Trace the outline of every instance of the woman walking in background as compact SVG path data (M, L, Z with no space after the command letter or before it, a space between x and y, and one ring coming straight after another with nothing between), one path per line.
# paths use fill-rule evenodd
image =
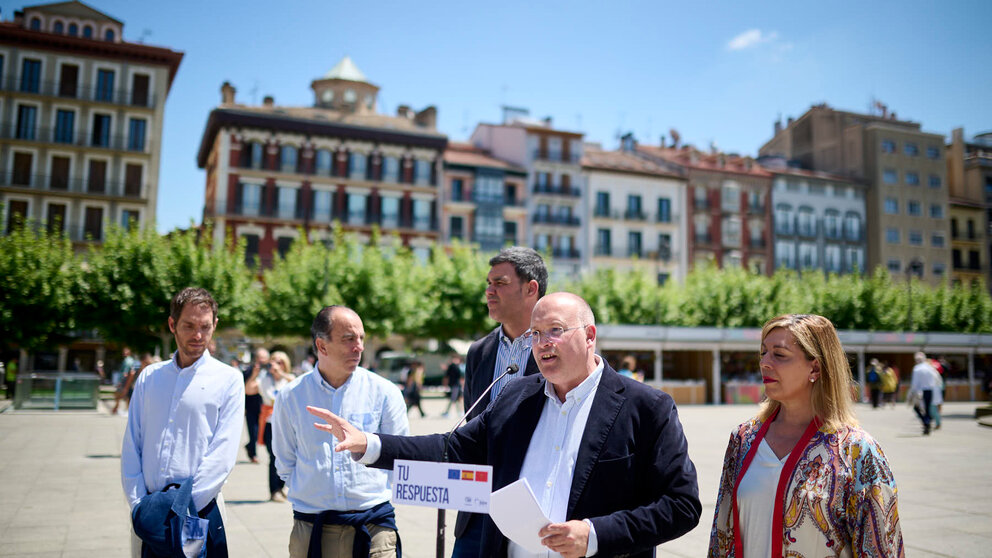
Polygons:
M271 361L267 372L259 377L259 393L262 399L262 404L260 418L260 428L263 432L263 440L269 455L268 480L271 501L286 502L286 494L284 490L284 481L277 475L274 453L272 447L272 438L273 434L271 421L275 398L279 390L289 383L293 378L291 362L287 354L282 351L274 351L271 356Z
M424 365L418 361L413 361L410 366L410 370L407 376L404 393L407 404L407 411L416 406L420 412L422 418L427 416L421 406L421 393L423 385L424 375Z
M708 556L715 558L848 557L904 557L904 548L898 514L896 485L883 452L875 440L856 424L850 387L853 382L846 355L831 321L816 315L784 315L771 320L763 326L760 353L760 369L767 396L756 417L738 426L731 435L719 488Z

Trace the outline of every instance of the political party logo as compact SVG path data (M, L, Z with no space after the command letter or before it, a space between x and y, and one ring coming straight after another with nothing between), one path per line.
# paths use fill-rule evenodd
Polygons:
M488 481L488 471L453 469L448 469L448 480L463 480L480 482L484 482Z

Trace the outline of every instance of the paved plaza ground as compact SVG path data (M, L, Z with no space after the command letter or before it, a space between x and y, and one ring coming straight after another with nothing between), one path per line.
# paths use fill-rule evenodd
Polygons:
M128 515L119 480L119 453L126 419L110 415L104 406L96 411L45 412L8 410L0 414L0 557L128 557ZM973 418L975 403L946 404L943 429L923 438L916 417L902 404L893 409L873 410L864 404L857 407L861 422L881 443L899 484L899 508L908 557L976 557L992 555L992 429L978 426ZM243 452L223 492L228 504L231 557L286 557L292 515L288 503L268 503L265 447L261 448L262 464L250 464ZM700 557L705 555L723 456L731 428L754 413L755 406L683 406L680 412L690 447L690 453L698 471L703 513L700 525L689 534L660 548L660 556ZM401 506L397 511L405 558L428 558L434 555L435 510ZM445 402L430 398L423 403L429 418L423 419L411 412L413 433L430 433L449 429L456 419L439 417ZM455 514L449 512L449 553Z

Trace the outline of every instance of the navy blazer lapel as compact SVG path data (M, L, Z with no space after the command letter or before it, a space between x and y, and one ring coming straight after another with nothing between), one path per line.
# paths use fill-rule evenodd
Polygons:
M622 406L626 399L621 393L624 388L618 374L604 361L604 370L590 411L577 456L566 515L566 520L572 518L572 513L608 438Z
M497 328L488 334L481 348L480 354L479 365L472 379L474 384L473 389L473 396L480 395L494 379L493 374L499 342L499 338L501 326L497 326ZM488 404L487 400L477 409L473 416L480 414ZM470 406L473 402L466 402L466 407ZM485 397L491 397L488 393Z
M508 405L502 412L512 419L513 427L509 429L506 438L506 442L500 455L494 456L494 461L503 474L500 476L510 480L505 484L519 479L527 450L544 408L546 395L544 393L544 380L527 386L520 394L516 401L504 401L502 396L496 406Z

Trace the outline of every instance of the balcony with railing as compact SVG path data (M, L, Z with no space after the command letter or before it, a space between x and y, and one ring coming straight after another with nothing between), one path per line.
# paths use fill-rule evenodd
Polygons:
M67 193L101 195L134 199L142 199L142 192L147 190L146 185L107 180L99 181L91 181L87 179L67 177L60 175L39 174L25 173L14 170L12 171L0 171L0 186L19 188L52 193Z
M572 197L581 197L581 192L578 186L570 185L572 186L554 185L534 183L532 193L537 194Z
M555 258L570 259L578 259L582 256L579 250L575 248L554 248L551 255Z
M581 156L578 154L553 151L538 148L533 150L533 158L537 160L553 162L560 162L576 164L581 160Z
M761 250L765 249L767 245L765 239L762 237L755 238L753 237L749 239L748 246L749 248L757 250Z
M611 245L607 244L597 244L594 248L594 255L597 256L607 257L612 256L612 250Z
M647 214L642 211L638 210L629 210L629 209L624 212L624 219L630 221L647 221Z
M141 152L147 152L151 144L146 138L130 137L126 135L94 134L90 132L76 132L62 128L41 127L25 128L9 122L0 124L0 139L13 139L74 146L81 147L96 147L122 151Z
M535 214L532 218L532 223L539 224L559 225L573 227L577 227L581 225L581 221L578 216L554 215L549 215Z
M138 89L117 89L95 86L83 86L66 82L47 80L33 80L11 76L0 81L0 85L4 91L13 91L67 99L73 99L136 107L151 108L155 106L156 96L149 91Z

